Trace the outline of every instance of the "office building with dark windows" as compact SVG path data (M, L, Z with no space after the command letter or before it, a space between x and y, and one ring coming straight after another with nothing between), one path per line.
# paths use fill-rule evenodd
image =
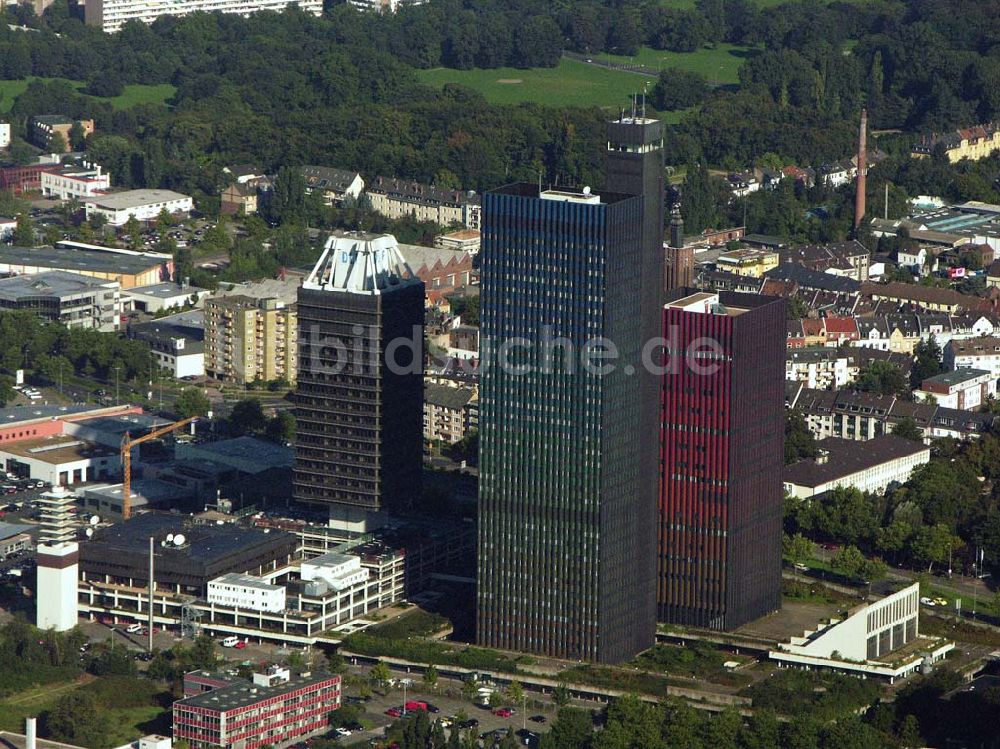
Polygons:
M657 476L655 443L643 444L644 398L659 396L643 373L641 354L648 326L644 314L657 317L662 239L662 192L647 201L643 189L663 190L649 169L663 171L655 122L632 118L609 131L609 178L619 191L544 189L523 183L485 194L481 258L483 367L480 396L480 483L477 635L483 645L566 658L611 662L626 660L652 644L655 626L655 492ZM658 209L657 225L643 219Z
M331 235L320 259L298 292L299 360L296 400L297 428L293 494L297 500L328 505L331 526L360 532L375 526L378 511L409 507L420 498L423 437L423 284L409 269L392 235L351 234Z
M662 476L659 526L658 619L669 623L730 630L780 608L784 430L784 388L783 375L785 303L782 299L748 294L698 292L688 287L668 292L663 318L667 357L664 377L661 443Z

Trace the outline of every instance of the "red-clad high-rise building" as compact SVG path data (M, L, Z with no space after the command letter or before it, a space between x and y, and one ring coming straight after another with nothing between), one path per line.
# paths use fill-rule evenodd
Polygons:
M749 294L701 292L681 287L668 293L663 317L667 356L661 415L661 464L663 468L660 498L657 602L659 621L717 629L732 629L780 608L782 507L782 473L784 446L784 372L785 300Z

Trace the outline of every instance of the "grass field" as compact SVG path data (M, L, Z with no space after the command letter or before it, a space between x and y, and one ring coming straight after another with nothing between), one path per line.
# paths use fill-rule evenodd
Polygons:
M637 55L631 57L600 54L597 59L628 64L636 64L657 69L672 67L702 74L710 83L723 84L730 84L738 82L738 69L745 60L759 52L756 48L724 44L719 44L711 48L706 47L692 53L681 53L642 47Z
M145 85L133 84L124 87L123 93L119 96L104 100L109 101L115 109L126 109L139 104L152 103L163 103L173 95L176 89L172 84ZM47 79L30 78L21 80L0 80L0 112L9 112L17 96L24 92L32 80L66 80L64 79ZM79 81L66 81L79 90L87 84Z
M552 106L613 107L626 106L631 95L642 90L643 84L653 79L638 74L608 69L564 58L556 68L515 69L511 68L460 70L439 68L417 72L425 85L441 87L449 83L458 84L481 92L490 103L507 105L525 103L535 103ZM667 122L679 120L681 113L677 112L666 118Z

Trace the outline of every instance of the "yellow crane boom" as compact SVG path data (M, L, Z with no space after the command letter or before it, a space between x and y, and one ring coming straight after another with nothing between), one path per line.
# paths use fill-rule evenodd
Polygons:
M122 511L124 520L130 519L131 513L131 449L141 444L151 441L182 428L198 420L197 416L180 420L154 430L133 440L128 432L124 435L121 444L121 459L123 470L123 502Z

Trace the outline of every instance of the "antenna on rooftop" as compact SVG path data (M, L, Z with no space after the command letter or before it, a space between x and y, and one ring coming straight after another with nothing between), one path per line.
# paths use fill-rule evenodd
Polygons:
M645 102L646 94L646 89L648 85L648 81L644 82L642 96L642 100L641 115L643 119L645 119L646 113L646 106Z

